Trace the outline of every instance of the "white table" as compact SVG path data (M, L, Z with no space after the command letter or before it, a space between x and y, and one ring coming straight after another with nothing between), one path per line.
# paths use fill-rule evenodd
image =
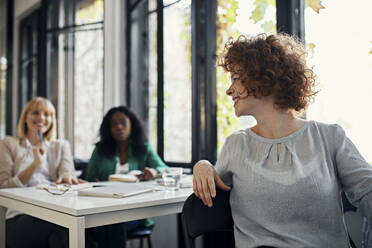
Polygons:
M7 189L0 189L0 248L5 248L5 218L6 208L10 208L24 213L65 227L69 229L69 248L81 248L85 246L85 228L117 223L133 220L178 213L182 212L183 203L192 192L192 188L180 189L179 191L171 192L163 190L119 199L113 198L104 198L79 196L74 192L68 192L63 195L58 196L52 195L46 191L33 188L11 188Z

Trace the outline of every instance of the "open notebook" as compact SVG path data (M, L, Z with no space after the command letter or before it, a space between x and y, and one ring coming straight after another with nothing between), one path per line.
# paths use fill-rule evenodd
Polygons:
M139 184L138 183L132 184L122 183L124 184L107 185L99 187L90 188L90 189L79 190L78 193L79 196L106 197L113 198L121 198L135 195L154 191L155 190L151 187Z

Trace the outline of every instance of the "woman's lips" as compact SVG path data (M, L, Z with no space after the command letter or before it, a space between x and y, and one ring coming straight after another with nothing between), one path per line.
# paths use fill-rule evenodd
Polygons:
M117 132L116 135L118 137L124 137L125 136L125 132Z
M45 125L41 123L35 123L33 124L39 128L43 128Z
M236 105L239 100L239 97L233 97L232 99L234 103L234 107Z

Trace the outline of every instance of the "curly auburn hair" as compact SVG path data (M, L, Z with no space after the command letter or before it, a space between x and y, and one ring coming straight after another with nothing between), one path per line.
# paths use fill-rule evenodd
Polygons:
M252 95L257 98L268 96L273 96L275 105L280 109L285 110L292 109L298 112L305 110L318 92L314 89L316 84L316 76L312 69L307 67L306 60L307 53L303 44L297 39L286 34L269 35L261 34L254 37L249 37L241 35L237 40L230 39L225 45L224 51L220 57L218 65L222 67L228 72L233 73L238 75L247 90L248 95Z

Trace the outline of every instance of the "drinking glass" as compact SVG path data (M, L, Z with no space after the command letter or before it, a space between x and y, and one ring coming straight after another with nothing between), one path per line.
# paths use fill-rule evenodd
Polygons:
M179 190L180 186L180 180L182 176L183 170L183 168L179 167L172 167L168 168L164 168L162 172L162 176L166 190L170 191L174 191Z

